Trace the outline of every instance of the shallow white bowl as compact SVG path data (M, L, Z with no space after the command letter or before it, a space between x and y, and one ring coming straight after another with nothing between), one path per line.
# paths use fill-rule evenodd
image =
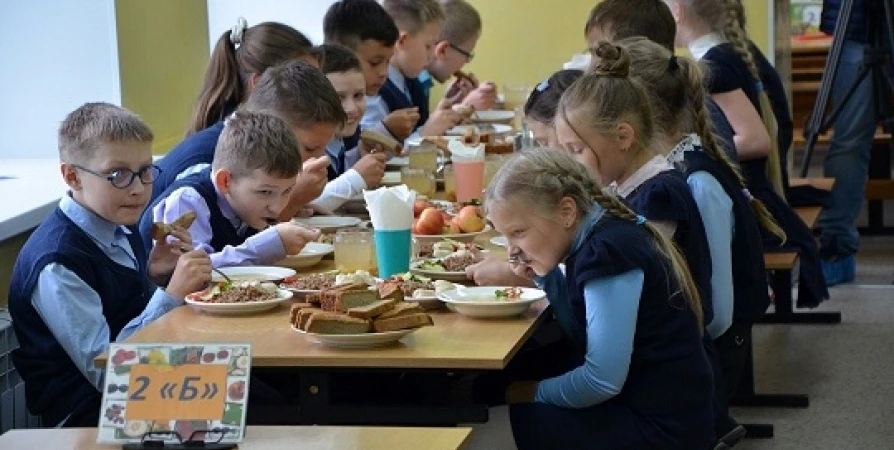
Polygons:
M439 294L439 299L454 311L467 316L477 318L504 318L513 317L521 314L527 310L531 304L545 298L545 292L538 289L528 288L522 288L521 298L517 300L496 300L494 292L507 287L470 287L458 286L456 289Z

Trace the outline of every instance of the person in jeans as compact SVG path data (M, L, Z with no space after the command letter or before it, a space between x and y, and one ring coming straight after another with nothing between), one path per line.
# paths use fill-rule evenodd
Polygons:
M862 207L872 144L876 128L874 89L871 77L864 77L845 104L833 124L833 134L827 156L824 161L824 176L836 179L831 193L832 199L831 206L824 209L819 219L820 235L820 254L823 273L828 286L849 282L855 279L855 257L858 247L859 236L856 225L856 221ZM867 1L855 0L832 89L831 100L834 106L841 102L849 87L853 85L864 61L869 35ZM820 30L828 34L834 32L843 0L824 0Z

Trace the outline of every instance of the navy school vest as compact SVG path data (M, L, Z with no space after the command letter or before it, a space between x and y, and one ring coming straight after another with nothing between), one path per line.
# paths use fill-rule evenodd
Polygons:
M136 271L113 262L86 233L57 208L44 221L30 237L21 251L14 267L9 292L9 308L20 347L12 352L13 363L25 382L26 400L29 410L42 418L44 424L50 426L59 423L74 410L89 401L98 401L99 392L74 364L32 305L31 298L42 270L50 263L61 264L73 272L99 295L105 320L109 327L110 335L113 340L128 322L143 312L154 290L146 275L148 259L135 229L128 238L138 265Z
M417 79L411 78L406 78L406 82L407 88L410 94L411 101L389 78L380 90L379 94L386 104L390 112L400 109L414 107L418 107L420 118L414 129L418 128L428 121L429 113L428 101L421 83Z
M169 186L175 182L178 175L185 170L198 164L212 164L217 142L224 128L224 121L220 121L207 128L189 136L182 141L156 163L163 171L153 184L152 202L156 200Z

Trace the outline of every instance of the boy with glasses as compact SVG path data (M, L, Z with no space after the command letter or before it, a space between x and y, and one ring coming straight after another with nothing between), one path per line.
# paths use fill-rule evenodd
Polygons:
M211 264L207 254L199 249L183 253L182 248L191 247L191 239L187 231L175 225L171 241L160 242L148 256L134 227L150 199L153 182L161 171L151 161L152 132L137 116L119 107L104 103L87 103L71 113L63 122L58 136L62 176L70 188L59 204L32 234L20 253L14 266L9 294L9 308L19 345L12 355L15 366L24 379L27 407L47 426L85 427L96 426L100 408L104 372L94 366L93 359L108 349L110 342L123 340L147 324L182 304L186 295L200 289L210 280ZM165 289L155 287L169 279Z

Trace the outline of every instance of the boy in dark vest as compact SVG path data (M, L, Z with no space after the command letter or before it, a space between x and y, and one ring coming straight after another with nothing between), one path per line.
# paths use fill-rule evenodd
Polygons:
M180 249L191 244L190 235L181 228L176 229L170 242L161 242L148 257L134 226L150 199L152 183L159 173L151 154L152 132L137 116L119 107L105 103L88 103L75 110L63 122L58 136L62 176L70 188L58 205L32 234L17 258L10 285L9 306L15 332L20 345L12 354L14 365L25 381L26 399L29 410L40 417L44 426L95 427L99 418L104 372L94 366L94 358L107 350L110 342L123 340L147 324L182 304L186 295L202 288L210 279L211 266L208 255L200 249L184 253ZM154 286L167 278L169 282L161 289Z
M278 218L288 203L302 167L302 150L295 135L285 121L274 115L239 110L226 120L215 150L213 162L210 167L176 181L154 201L140 221L140 232L146 245L150 245L149 232L153 222L169 222L188 212L194 212L197 217L189 229L193 239L193 244L209 253L213 267L253 264L260 265L275 263L286 256L299 253L305 245L319 237L319 230L311 230L290 222L279 223Z
M435 0L384 0L381 5L394 21L399 31L394 53L389 66L387 79L379 92L379 98L369 102L362 124L363 128L371 128L383 121L389 113L401 110L408 110L408 115L413 112L412 108L416 108L419 118L410 128L401 130L393 129L389 130L394 138L402 142L409 138L413 140L421 136L439 136L460 122L460 115L448 107L439 107L430 113L428 102L424 87L417 77L434 57L434 49L445 17L443 9Z

